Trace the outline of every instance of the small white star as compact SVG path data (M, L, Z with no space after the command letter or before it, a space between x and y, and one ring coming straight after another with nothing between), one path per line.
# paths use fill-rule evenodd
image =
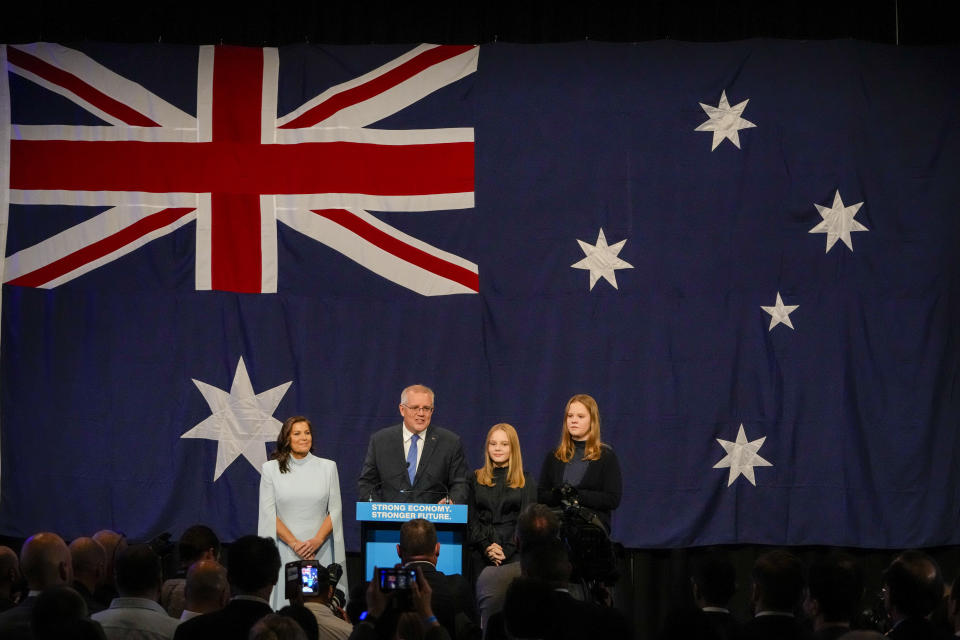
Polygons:
M590 282L589 287L591 291L601 276L610 283L614 288L618 289L615 273L617 269L633 268L633 266L617 256L625 243L626 239L608 246L603 230L600 228L597 241L595 246L581 240L577 240L586 257L575 263L570 267L590 271Z
M744 101L732 107L729 104L724 90L721 97L717 107L699 103L709 117L709 119L697 127L695 131L713 131L713 138L711 151L715 150L724 139L728 139L739 149L740 144L738 131L742 129L756 127L754 123L741 118L749 100Z
M797 309L800 305L784 305L780 293L777 291L775 306L760 306L764 311L771 315L771 319L768 331L770 331L778 324L782 323L794 330L789 314Z
M729 468L728 488L739 475L743 475L750 483L756 486L754 471L754 466L774 466L769 462L757 454L765 440L765 436L748 443L742 423L735 442L725 440L717 438L717 442L723 447L727 455L713 466L716 468Z
M856 221L854 217L863 203L862 201L853 205L845 206L837 189L832 207L827 207L815 204L823 220L808 233L827 233L825 253L830 250L839 238L853 251L850 233L860 231L868 231L867 227Z
M243 455L259 473L267 458L264 442L275 441L282 423L271 416L292 382L288 382L256 395L241 356L229 393L193 378L194 383L203 395L213 414L182 435L181 438L200 438L218 441L217 461L214 476L214 482L238 456Z

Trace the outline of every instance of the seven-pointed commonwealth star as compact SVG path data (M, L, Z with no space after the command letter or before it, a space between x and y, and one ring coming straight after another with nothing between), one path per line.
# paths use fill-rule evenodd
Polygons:
M577 240L586 257L575 263L571 267L590 271L590 281L589 288L591 291L601 276L610 283L613 287L618 289L615 273L616 269L626 269L634 267L617 256L625 243L626 239L608 246L603 230L600 228L597 241L595 246L581 240Z
M794 330L789 314L796 310L799 305L784 305L780 293L777 291L775 306L760 306L764 311L771 315L771 320L768 331L772 330L776 325L782 323Z
M709 117L709 119L697 127L696 131L713 131L712 152L725 139L729 139L736 147L740 148L738 130L748 128L755 127L755 124L741 117L749 100L744 101L732 107L729 104L724 90L717 107L699 103Z
M725 440L717 438L718 443L723 447L727 455L713 466L716 468L729 468L728 488L739 475L743 475L755 487L754 466L774 466L769 462L757 454L765 440L765 436L748 443L742 423L735 442Z
M853 219L863 202L848 206L844 206L844 204L837 189L832 207L827 207L815 204L823 220L808 233L827 233L826 252L830 250L839 238L853 251L850 233L858 231L868 231L867 227Z
M271 416L292 382L288 382L256 395L241 356L238 364L233 382L229 393L193 378L194 383L203 395L213 414L180 437L218 440L218 450L214 481L218 479L223 472L238 456L243 455L259 473L262 466L267 460L264 442L275 440L283 423Z

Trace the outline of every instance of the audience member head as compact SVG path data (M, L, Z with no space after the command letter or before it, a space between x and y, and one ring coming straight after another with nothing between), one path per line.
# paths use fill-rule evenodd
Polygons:
M863 592L863 579L861 569L852 558L846 555L836 553L814 560L809 569L808 576L808 593L805 605L806 612L813 621L815 630L832 625L849 625L856 615Z
M300 625L292 618L276 613L272 613L265 616L255 623L249 633L248 640L307 640L307 637Z
M320 633L318 623L314 614L302 604L292 604L283 607L277 613L292 620L301 628L307 639L318 638Z
M90 537L79 537L72 541L69 546L71 555L74 581L83 585L88 591L93 592L99 584L103 582L106 563L106 554L102 546L97 541Z
M314 595L303 595L304 602L311 602L323 604L329 604L333 597L336 587L336 583L332 581L332 577L327 569L327 567L318 567L317 576L316 589L317 593Z
M430 522L420 518L407 521L401 526L400 535L400 541L397 547L398 555L404 563L415 561L427 561L435 564L439 555L440 546L437 540L436 527Z
M252 595L267 599L278 578L281 562L278 549L273 539L249 535L237 539L229 548L227 576L233 595Z
M931 614L943 598L944 584L937 563L928 555L920 551L908 550L898 555L884 572L882 580L884 591L884 601L889 615L894 622L907 618L923 618Z
M105 553L106 561L103 580L103 584L110 585L114 585L115 569L115 562L118 554L128 545L125 536L114 531L105 529L97 532L91 537L102 545Z
M947 604L947 613L955 635L960 631L960 575L952 583Z
M885 636L880 632L873 630L854 630L843 634L836 640L885 640Z
M544 631L545 613L553 610L552 591L552 586L540 580L530 577L521 576L513 580L507 588L503 608L504 625L511 638L539 638L544 637Z
M804 585L802 565L795 555L785 550L773 550L763 554L755 561L752 574L753 580L753 600L756 612L765 611L792 612L800 603L803 593Z
M0 599L10 599L16 586L19 582L21 577L18 558L15 552L11 548L0 545Z
M38 596L31 615L31 628L34 640L63 640L104 638L103 633L99 626L88 619L88 610L85 602L78 592L66 585L58 585L45 590Z
M119 594L124 597L136 597L157 600L162 580L162 568L160 558L149 544L135 544L127 547L120 552L115 563L115 576L116 584Z
M534 503L527 506L518 517L515 538L520 549L544 542L559 539L560 521L556 513L549 507L543 504Z
M210 560L219 561L221 548L219 539L210 527L200 524L196 524L186 529L180 538L178 545L178 555L181 566L187 567L201 560Z
M736 592L736 570L728 555L721 551L710 551L694 559L692 563L691 580L694 598L699 607L711 606L718 607L725 607Z
M350 590L345 610L350 621L355 621L359 620L362 613L367 610L366 593L367 586L363 582L357 581Z
M208 613L219 610L225 606L229 598L226 569L215 560L205 559L192 564L187 571L184 591L185 609L191 611L199 613Z
M25 541L21 549L20 560L20 568L30 590L40 590L59 585L69 585L72 581L72 563L68 547L58 534L43 531L32 536Z
M566 548L558 539L529 547L521 552L521 575L540 580L555 586L561 586L569 584L572 568Z

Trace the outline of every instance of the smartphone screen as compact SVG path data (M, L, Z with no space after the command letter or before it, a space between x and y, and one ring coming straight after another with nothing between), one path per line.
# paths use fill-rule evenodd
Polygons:
M383 568L378 569L378 578L381 591L390 591L410 589L416 577L415 570L409 569Z
M316 595L318 592L318 567L314 565L307 565L305 566L301 566L301 593L305 595Z

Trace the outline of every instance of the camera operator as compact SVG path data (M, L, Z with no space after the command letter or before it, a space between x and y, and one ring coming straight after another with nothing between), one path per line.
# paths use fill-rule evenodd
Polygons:
M571 582L580 584L584 591L584 599L588 596L597 603L612 607L612 597L608 588L614 586L619 576L616 564L615 546L597 515L579 505L578 491L565 483L559 490L561 495L560 526L560 538L567 548L572 568Z
M376 577L368 583L366 594L368 608L355 628L349 640L374 640L385 637L406 640L421 637L427 640L451 640L451 636L438 621L432 610L432 589L429 582L425 579L421 567L415 567L416 579L408 586L413 611L397 611L397 598L401 596L401 592L384 593L380 588L379 581Z
M299 561L287 564L287 581L285 597L292 603L302 603L313 615L317 623L320 640L347 640L353 631L352 627L342 606L342 595L335 590L343 572L341 565L333 563L326 567L318 566L315 561ZM302 581L303 567L315 567L316 579L305 585ZM289 569L291 565L298 565L295 579Z
M514 637L534 637L554 640L581 639L588 637L626 639L634 637L624 614L615 609L576 599L570 593L568 589L572 568L565 545L561 541L551 540L521 551L521 577L513 581L507 591L503 611L491 617L486 636L488 640L503 640Z

